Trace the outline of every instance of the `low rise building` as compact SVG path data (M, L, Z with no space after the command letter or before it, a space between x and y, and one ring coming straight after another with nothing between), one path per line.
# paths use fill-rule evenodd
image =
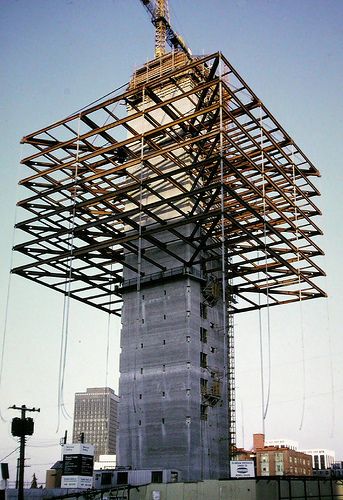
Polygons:
M298 442L287 438L281 438L277 439L271 439L265 440L265 446L276 446L280 448L286 448L298 451L299 447L299 446Z
M315 470L324 470L330 468L335 461L335 452L331 450L323 449L311 449L309 450L303 450L303 454L304 453L312 457L312 468Z
M284 446L266 446L263 434L254 434L254 452L256 456L256 476L312 476L312 457L306 454Z

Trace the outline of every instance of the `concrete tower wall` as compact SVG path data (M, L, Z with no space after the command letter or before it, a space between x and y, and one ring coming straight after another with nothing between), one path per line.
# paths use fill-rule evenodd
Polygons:
M144 163L145 159L165 177L131 193L132 202L126 204L125 210L152 206L153 216L139 213L130 218L141 227L136 244L137 252L126 252L124 273L120 371L120 423L118 457L119 465L146 468L177 469L184 480L227 477L228 469L228 418L225 374L226 358L226 346L224 339L223 303L219 300L213 307L206 307L202 290L206 282L199 264L187 268L187 264L194 252L194 224L187 224L178 227L178 236L171 230L164 230L160 221L183 220L196 201L187 197L187 192L191 192L194 180L190 172L177 171L179 160L193 162L192 155L183 144L184 129L173 126L173 135L178 130L180 148L174 148L172 154L151 156L149 132L153 130L154 140L158 142L158 126L173 122L173 106L184 116L193 113L197 105L196 95L191 100L180 96L193 89L195 82L193 73L186 69L173 85L137 89L136 105L144 114L131 122L132 127L143 136L137 144L137 151L142 157L141 165L128 170L128 185L133 176L144 182L149 170ZM155 246L153 240L144 238L144 229L158 227L153 237L165 245L162 249ZM179 97L168 110L155 103ZM142 83L150 81L141 71ZM168 141L168 135L163 134L160 141ZM138 231L127 225L126 232ZM196 184L201 187L203 181L199 177ZM181 196L171 204L169 200ZM200 203L195 213L202 210ZM141 275L134 271L138 266ZM133 113L129 106L128 114ZM167 174L173 170L172 177Z
M135 291L126 293L124 297L120 373L120 408L119 457L120 465L130 465L137 468L149 467L175 468L182 471L183 479L199 479L225 476L228 456L227 427L227 409L223 397L223 385L224 348L221 304L207 310L207 318L200 318L200 306L202 302L201 285L196 279L189 277L144 288L139 294ZM218 397L213 407L202 403L206 384L208 393L215 393ZM201 335L201 328L207 331L206 343Z

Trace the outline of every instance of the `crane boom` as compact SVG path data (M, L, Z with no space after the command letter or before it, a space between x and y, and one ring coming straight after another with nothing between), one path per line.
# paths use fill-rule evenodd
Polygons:
M151 17L151 21L155 28L155 56L156 58L160 57L166 53L166 42L172 49L181 50L189 56L191 55L191 51L186 45L181 36L174 31L170 24L169 17L168 0L139 0L143 5Z

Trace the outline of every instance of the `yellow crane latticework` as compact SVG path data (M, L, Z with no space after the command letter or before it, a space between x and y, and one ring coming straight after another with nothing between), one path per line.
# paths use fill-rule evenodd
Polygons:
M157 58L163 56L166 52L166 47L167 29L166 20L169 24L169 19L168 0L157 0L156 9L155 39L155 57Z
M178 35L173 29L170 24L168 0L140 0L140 1L151 16L151 20L155 28L155 58L158 58L162 56L166 53L166 44L168 44L172 49L181 50L189 56L191 53L190 49L186 46L181 36Z

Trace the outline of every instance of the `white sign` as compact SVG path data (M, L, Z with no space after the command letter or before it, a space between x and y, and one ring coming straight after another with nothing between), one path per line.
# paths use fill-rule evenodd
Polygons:
M62 476L61 483L61 488L80 488L91 489L93 485L93 477L85 476Z
M94 456L94 445L81 443L77 443L73 444L65 444L63 447L63 455L73 454L84 455L89 455Z
M255 473L254 462L252 461L231 461L230 464L230 477L237 478L244 478L255 477Z

